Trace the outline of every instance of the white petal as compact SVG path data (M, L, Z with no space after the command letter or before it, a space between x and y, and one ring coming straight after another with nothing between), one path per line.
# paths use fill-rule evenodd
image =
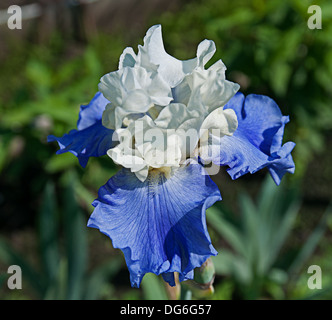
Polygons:
M124 50L120 57L118 69L121 69L125 67L134 67L137 59L137 57L133 49L134 48L128 47L124 49Z
M201 87L201 91L202 99L204 105L208 106L210 112L217 108L225 105L235 94L239 90L240 86L237 84L221 78L218 78L217 74L213 79L213 73Z
M115 128L115 105L108 103L103 113L102 118L102 123L104 127L114 130Z
M225 74L226 69L227 69L225 65L224 64L220 58L217 62L216 62L211 66L210 66L208 70L211 71L213 71Z
M157 25L149 29L144 39L144 46L139 46L139 56L141 61L140 64L148 69L151 64L159 66L158 72L167 83L172 87L174 87L181 82L186 75L191 73L195 68L199 67L203 68L206 63L211 59L216 50L214 42L210 40L204 40L198 45L196 57L192 59L182 61L175 58L168 54L165 50L162 37L161 26Z
M114 130L119 139L118 145L109 151L108 155L117 163L131 170L142 182L148 177L150 167L160 170L169 167L178 167L181 163L194 154L208 157L211 152L219 152L216 137L233 134L238 125L235 112L231 109L224 110L223 107L238 90L239 85L226 80L225 73L226 67L220 59L206 70L205 65L212 57L216 50L214 42L209 40L204 40L198 45L195 58L184 61L178 60L167 53L164 47L160 25L156 25L148 30L144 39L144 45L138 47L137 56L132 48L126 48L120 58L118 71L108 74L101 78L99 89L111 103L106 108L103 114L103 125Z
M220 59L219 61L207 70L199 68L196 69L191 73L185 76L183 80L174 88L173 87L174 102L181 103L188 105L190 100L197 90L200 90L200 98L204 106L206 106L210 112L219 107L224 106L239 89L239 85L225 79L225 69Z
M224 110L222 107L217 109L210 113L203 123L201 129L203 130L207 129L213 134L217 136L230 135L234 133L237 128L238 124L236 113L232 109L228 109Z
M238 124L237 118L234 110L230 109L223 110L222 107L215 110L207 117L202 126L200 133L201 134L199 148L195 150L195 155L198 156L199 155L202 161L206 163L210 163L212 159L216 158L221 153L220 146L220 138L226 135L232 135L237 128Z
M130 168L131 172L138 172L142 170L146 167L146 163L141 155L137 149L133 148L132 142L133 138L132 132L127 129L118 129L117 132L119 139L120 143L115 147L109 150L108 150L107 154L112 158L114 162L126 168Z
M116 72L112 72L105 75L100 79L100 82L98 86L100 92L103 93L104 97L116 105L120 105L122 102L123 88L121 82L121 72L117 71Z
M214 54L216 50L215 43L211 40L204 39L200 44L199 43L197 50L198 66L202 68L204 67L207 62L211 59Z
M171 128L175 129L179 127L183 122L191 118L191 116L186 106L187 105L176 103L172 103L166 107L162 109L159 115L155 121L155 123L158 127L163 128Z
M128 114L128 111L120 107L116 106L111 103L106 106L106 107L103 113L102 118L102 123L105 127L113 130L121 128L123 120Z
M112 107L108 107L103 114L103 123L107 128L114 129L120 128L123 124L124 118L130 114L134 114L147 113L154 105L163 106L168 105L173 98L171 88L164 80L160 78L159 74L155 72L147 70L139 66L132 68L126 66L116 72L110 73L102 77L98 88L111 103Z
M125 98L122 105L121 106L125 111L129 113L130 112L139 113L143 113L148 111L153 105L152 101L150 97L147 93L147 92L141 89L137 89L129 92L128 93Z
M136 177L142 182L143 182L147 179L148 175L148 168L146 165L144 168L136 172L135 173Z
M154 104L161 106L165 106L167 105L173 100L172 91L169 85L162 79L158 73L154 73L156 74L151 74L150 77L151 84L147 87L147 91L151 97L151 101L152 100Z
M185 75L187 73L191 72L197 65L197 58L192 59L184 61L181 61L173 57L166 52L164 47L160 24L152 27L148 30L146 35L144 39L144 47L139 46L139 51L143 57L144 55L146 60L148 60L154 64L159 66L158 72L167 83L172 87L173 87L181 81Z

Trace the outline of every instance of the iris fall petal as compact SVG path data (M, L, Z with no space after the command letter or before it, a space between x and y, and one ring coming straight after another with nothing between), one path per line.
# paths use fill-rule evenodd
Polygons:
M123 251L130 274L132 286L138 287L144 275L149 272L157 274L163 274L165 280L174 285L174 277L169 273L178 272L180 281L190 278L194 268L200 266L209 256L218 254L213 247L206 227L205 212L215 201L221 200L220 193L217 187L208 176L204 174L204 170L200 165L192 163L186 166L176 169L168 177L159 171L151 172L148 179L143 183L132 173L127 169L123 169L114 176L100 189L98 198L93 203L94 209L87 226L97 228L111 238L115 248L119 248Z

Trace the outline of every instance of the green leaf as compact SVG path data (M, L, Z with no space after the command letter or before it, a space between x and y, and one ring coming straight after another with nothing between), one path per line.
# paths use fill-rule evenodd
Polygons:
M76 177L72 172L67 172L67 184L64 189L63 197L64 203L63 207L64 229L66 252L68 265L67 294L67 299L79 299L80 297L84 278L84 274L86 270L87 256L86 222L80 207L76 201L74 188Z
M46 288L45 281L42 274L33 268L26 260L23 255L18 252L9 245L5 240L0 238L0 260L4 263L11 265L17 265L21 267L22 271L22 276L29 281L30 285L41 298L44 293Z
M300 208L300 201L294 199L293 201L280 219L276 228L277 231L273 233L272 241L271 239L270 244L270 259L269 268L277 257L282 247L285 243L293 228Z
M253 275L252 269L250 265L248 264L248 260L242 256L234 254L230 251L225 249L223 250L219 250L220 253L216 256L212 258L215 268L216 274L226 276L233 276L234 280L244 285L248 285L252 279Z
M316 248L320 240L324 234L326 230L327 225L327 221L329 217L332 213L332 205L331 203L322 216L318 224L313 231L296 257L291 265L288 270L289 274L297 274L304 264L310 257Z
M246 250L245 243L242 234L230 223L225 219L223 219L222 214L219 210L214 207L210 207L206 212L207 222L237 251L244 254Z
M250 197L246 194L242 193L239 198L239 202L241 210L241 217L243 225L243 231L245 238L246 250L244 255L250 264L254 266L258 264L260 258L261 248L262 243L260 241L259 236L259 230L261 222L260 221L260 217L256 207Z
M332 287L331 285L326 288L323 288L317 292L316 290L316 292L306 296L301 300L331 300L332 296Z
M259 237L260 259L258 266L258 270L261 274L265 274L275 261L279 253L281 248L285 243L288 236L293 226L300 207L300 203L295 193L290 191L284 192L283 185L277 186L268 175L262 186L259 197L257 214L260 218L258 229Z
M122 266L122 260L119 256L115 256L111 258L107 262L102 265L97 267L88 275L88 279L86 284L85 291L84 299L91 300L98 299L102 291L104 285L114 277L118 273Z
M1 273L0 276L0 288L2 287L5 282L6 282L8 278L8 274L4 273Z
M58 244L58 218L56 212L56 207L55 190L54 186L52 182L48 182L45 187L42 205L39 212L38 219L38 224L39 238L41 258L42 264L46 273L46 276L49 282L53 282L57 276L59 265L60 258Z
M68 269L67 266L67 262L65 258L63 257L62 256L58 265L57 274L56 280L49 283L47 289L43 298L46 300L63 300L67 299L66 293L67 289L67 273Z
M216 274L225 276L229 276L233 274L233 262L235 258L235 254L234 254L228 250L224 249L222 249L218 250L219 254L216 256L211 257L215 267Z
M277 194L279 193L281 186L280 187L276 186L272 178L268 175L267 175L263 183L258 196L258 201L257 208L261 215L265 217L265 221L267 218L271 216L271 211L277 204L278 199Z
M46 165L46 171L50 173L54 173L65 170L77 165L78 163L77 157L75 157L72 153L68 152L66 153L53 155L49 160Z

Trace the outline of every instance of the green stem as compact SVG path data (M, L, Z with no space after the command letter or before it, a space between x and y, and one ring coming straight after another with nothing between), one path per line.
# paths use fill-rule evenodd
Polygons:
M192 298L192 291L185 285L181 285L181 289L180 300L191 300Z

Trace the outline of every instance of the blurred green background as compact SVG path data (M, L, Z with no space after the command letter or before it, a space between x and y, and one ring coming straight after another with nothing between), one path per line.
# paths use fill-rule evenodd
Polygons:
M227 78L239 83L243 93L265 94L274 99L291 120L286 127L284 141L292 140L297 143L293 153L296 169L295 175L287 175L279 188L275 186L265 171L232 181L223 170L213 178L220 188L224 200L208 210L207 218L210 235L219 255L213 259L216 271L214 294L207 299L332 299L332 223L330 202L332 198L332 1L278 0L224 0L184 1L180 0L72 1L21 1L14 3L22 6L35 4L24 12L23 30L10 30L7 26L7 9L12 1L1 1L0 11L0 154L0 299L167 299L165 287L160 277L150 274L146 275L139 290L130 288L129 275L120 250L113 249L111 241L97 230L85 227L98 189L118 170L107 156L90 160L86 170L82 169L72 154L54 155L58 145L45 143L48 133L60 136L76 127L80 104L86 104L95 94L100 77L106 73L117 69L119 56L125 47L140 45L147 29L154 24L162 24L165 47L169 53L180 59L194 58L198 43L207 37L216 43L217 51L210 63L222 58L227 67ZM23 277L22 290L11 290L7 288L8 266L14 264L21 266ZM313 4L320 5L322 12L322 29L308 29L308 7ZM322 289L309 289L307 283L310 276L307 269L311 265L319 265L322 271Z

